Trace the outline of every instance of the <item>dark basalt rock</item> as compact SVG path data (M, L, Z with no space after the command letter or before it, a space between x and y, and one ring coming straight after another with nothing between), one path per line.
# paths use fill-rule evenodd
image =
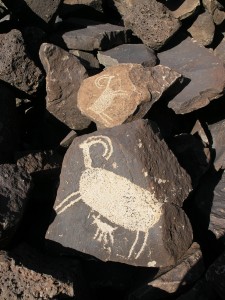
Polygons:
M43 75L41 71L29 57L27 53L22 34L19 30L13 29L8 33L0 34L1 43L0 44L0 79L10 84L20 90L31 95L35 94L39 89L43 81Z
M168 9L162 4L154 0L150 1L146 0L142 1L134 0L136 1L131 1L127 0L123 1L120 0L115 2L117 6L120 13L122 14L125 26L133 31L142 41L145 45L155 50L159 50L176 32L180 26L178 19L174 18Z
M24 210L27 202L29 193L31 186L31 179L30 175L23 170L15 165L4 164L0 166L0 245L4 245L12 235L16 229L23 215Z
M76 57L68 52L52 44L45 43L41 45L39 56L47 74L46 78L47 102L47 110L59 120L70 128L81 130L87 128L91 122L89 119L82 115L80 111L77 107L77 94L83 80L88 77L86 70Z
M176 159L170 151L165 143L154 130L154 126L150 126L147 121L140 120L109 129L100 130L95 133L76 138L68 150L64 159L56 201L54 207L56 215L45 237L62 245L94 256L104 261L115 261L138 266L155 267L173 265L179 257L181 257L191 244L192 238L192 230L187 217L180 207L191 190L190 178L179 165Z
M174 110L178 114L183 114L188 113L208 105L211 101L220 97L224 93L225 83L225 69L223 63L208 50L190 38L188 37L174 47L157 54L161 64L166 65L180 73L186 78L182 91L181 91L170 101L168 106Z

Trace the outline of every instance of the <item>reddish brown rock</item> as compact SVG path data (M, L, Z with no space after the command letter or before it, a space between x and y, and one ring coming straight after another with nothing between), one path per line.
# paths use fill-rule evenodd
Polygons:
M175 1L177 2L171 1L173 2L169 3L166 1L164 1L164 3L171 11L171 12L175 18L177 18L180 20L186 19L196 13L197 10L200 6L200 0L190 0L188 1ZM178 3L178 8L177 6Z
M190 112L208 105L211 101L220 97L224 93L225 83L225 69L223 63L207 49L188 37L176 46L158 54L159 59L161 64L166 65L180 73L186 78L183 89L170 101L168 106L174 110L178 114L182 114Z
M181 293L191 286L199 279L205 270L203 261L202 254L200 247L197 243L193 243L192 245L185 254L178 262L175 267L170 270L152 281L131 293L128 298L130 300L137 300L152 299L156 300L165 299L165 295L172 295L174 296Z
M207 46L211 44L214 38L215 28L215 27L212 16L206 11L205 13L199 14L197 18L188 30L189 34L190 33L194 40L195 40L202 45Z
M78 93L78 106L81 112L96 123L101 127L111 127L143 117L147 113L150 108L161 96L169 87L181 78L181 75L167 67L160 65L150 68L145 68L138 64L118 64L120 65L110 67L102 72L83 81Z
M175 158L157 132L147 121L140 120L108 129L100 130L95 133L76 138L68 150L64 159L56 201L54 207L56 217L48 229L46 238L62 245L94 256L104 261L115 261L137 266L160 267L174 264L185 252L190 246L192 239L192 232L188 218L180 207L191 190L191 183L190 178L180 166Z
M145 45L153 49L157 50L161 48L174 34L178 30L180 26L179 22L170 12L164 5L155 0L149 1L148 0L140 1L136 0L132 1L127 0L125 1L118 0L120 1L115 1L119 11L122 14L125 26L133 31L142 41Z
M29 57L27 53L22 34L19 30L13 29L8 33L0 34L1 43L0 44L0 79L25 92L31 95L37 92L43 80L43 75L41 71Z
M25 172L22 168L17 167L16 165L2 164L0 167L0 246L5 245L16 229L18 225L22 218L27 202L31 186L31 179L29 174Z
M47 106L48 111L63 123L72 129L76 129L80 130L86 128L90 125L90 121L86 117L82 115L77 107L77 93L83 80L88 77L86 70L80 62L75 56L60 48L52 44L45 43L41 45L39 55L46 72Z
M214 54L221 59L222 62L225 63L225 38L223 38L219 44L214 50Z

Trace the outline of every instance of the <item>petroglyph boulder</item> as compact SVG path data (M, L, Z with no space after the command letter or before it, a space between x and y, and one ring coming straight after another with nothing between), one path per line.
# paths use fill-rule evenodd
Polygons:
M165 66L160 65L150 68L145 68L138 64L120 64L108 68L102 72L96 75L84 80L78 92L78 107L82 113L95 122L99 127L111 127L143 117L154 103L160 98L164 91L181 78L180 74Z
M166 65L181 73L185 77L183 89L170 101L168 106L174 110L178 114L182 114L190 112L208 105L211 101L220 97L224 93L225 83L225 69L223 63L207 49L188 37L177 45L176 46L158 54L159 59L161 64Z
M174 18L170 11L162 4L155 0L146 0L142 1L136 0L131 1L129 0L123 1L119 0L115 0L115 4L116 4L119 11L122 14L125 26L133 31L142 41L145 45L153 49L157 50L161 48L174 34L178 30L180 26L178 19Z
M191 191L191 179L179 165L176 159L164 141L160 139L159 134L148 121L138 120L133 122L108 129L103 129L91 134L76 138L68 150L64 159L56 201L54 207L56 215L46 234L46 238L65 246L94 256L104 261L115 261L137 266L159 267L172 265L189 247L192 241L192 230L188 219L181 207L182 203Z
M72 129L76 129L80 130L88 127L90 123L89 119L82 115L77 107L77 93L81 83L84 79L88 77L86 70L80 62L78 58L64 50L52 44L43 43L40 48L39 55L46 72L47 107L48 111L63 123Z

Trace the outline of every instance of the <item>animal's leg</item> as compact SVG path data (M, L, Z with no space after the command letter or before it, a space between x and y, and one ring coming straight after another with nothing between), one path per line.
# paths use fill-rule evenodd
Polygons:
M56 206L55 210L57 210L65 204L63 203L66 203L70 198L79 194L79 191L75 192L72 193L63 200L60 204Z
M143 251L146 246L148 237L149 236L148 233L145 233L144 241L141 248L137 254L135 258L138 259L136 258L140 258L139 257Z
M60 207L62 206L61 204L59 208L58 206L58 210L56 206L56 212L57 214L61 214L62 213L77 202L82 198L81 196L77 198L76 199L71 201L66 205L62 208ZM76 195L79 193L72 193ZM63 202L66 203L66 201ZM73 196L69 197L70 198ZM68 198L67 201L69 200ZM61 208L61 211L60 209Z
M140 234L139 230L136 235L135 241L134 242L131 248L130 249L128 257L129 259L133 253L135 247L137 243L139 238L139 232Z

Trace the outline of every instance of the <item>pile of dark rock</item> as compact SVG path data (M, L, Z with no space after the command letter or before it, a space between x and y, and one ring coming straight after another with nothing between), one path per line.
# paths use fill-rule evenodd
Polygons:
M0 300L62 299L93 300L109 299L132 300L225 300L225 60L225 3L221 0L0 0Z

